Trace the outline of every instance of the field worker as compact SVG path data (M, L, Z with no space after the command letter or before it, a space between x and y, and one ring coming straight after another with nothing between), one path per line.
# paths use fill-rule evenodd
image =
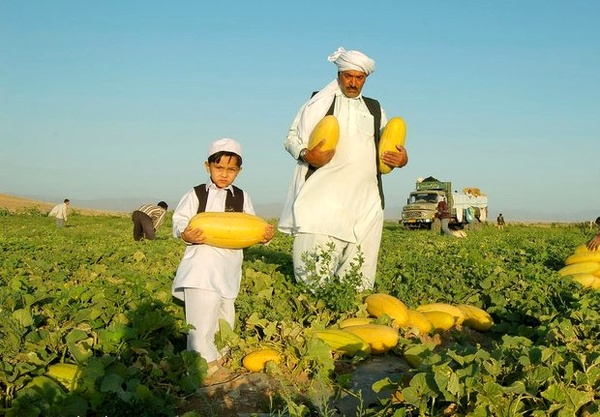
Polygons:
M503 229L505 225L505 221L503 216L502 213L500 213L497 218L497 226L500 230L504 230Z
M173 296L185 302L186 321L195 327L189 331L187 338L187 349L198 352L209 364L206 384L216 383L228 378L228 371L222 367L225 351L219 351L213 339L218 329L219 319L223 319L234 329L234 303L239 291L242 273L243 249L224 249L202 244L205 240L201 229L191 229L188 225L191 218L199 212L213 212L234 211L255 214L249 195L232 184L242 169L242 152L239 143L232 139L224 138L210 144L205 168L210 177L207 182L191 189L180 200L173 214L173 233L176 238L181 238L187 245L182 259L178 267L172 287ZM274 235L274 225L269 225L265 231L263 243L268 242Z
M163 223L166 217L168 206L166 202L161 201L155 205L149 204L143 205L132 213L133 229L133 236L135 241L139 241L145 239L154 241L156 232Z
M378 142L381 130L387 122L386 114L377 101L362 96L362 90L367 78L375 70L375 62L363 53L340 48L327 58L337 66L337 77L318 92L300 108L284 142L284 147L296 162L295 170L278 226L280 231L294 236L293 251L294 272L297 280L311 285L309 278L312 272L306 266L306 254L317 254L323 250L328 252L334 247L331 257L329 276L344 277L361 254L364 260L360 268L362 282L358 291L373 289L384 218L384 203L381 177L378 171ZM340 125L339 142L335 150L322 151L323 141L311 150L307 148L311 132L317 123L327 114L335 115ZM386 152L381 161L392 167L404 167L408 161L407 151L400 145L395 152Z
M52 208L48 215L50 217L55 217L56 227L61 228L65 226L67 222L67 209L70 204L70 200L65 198L63 202L57 205Z
M447 203L446 197L440 195L438 198L438 203L436 208L436 212L435 216L440 220L441 224L441 230L442 234L453 236L457 236L449 229L449 222L452 217L449 207Z

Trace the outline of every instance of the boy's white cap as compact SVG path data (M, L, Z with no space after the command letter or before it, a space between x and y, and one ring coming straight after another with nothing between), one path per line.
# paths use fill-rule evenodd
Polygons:
M236 141L232 139L228 138L223 138L215 141L209 146L208 157L218 152L225 151L235 153L241 157L242 155L241 148L240 144Z

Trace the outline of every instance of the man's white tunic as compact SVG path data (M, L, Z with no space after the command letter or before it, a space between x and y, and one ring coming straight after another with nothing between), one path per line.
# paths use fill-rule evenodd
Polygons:
M325 115L335 96L334 114L338 119L340 127L340 138L333 158L328 164L319 168L305 181L308 165L300 160L297 164L284 208L278 226L280 231L290 234L304 233L329 235L345 242L355 243L361 239L376 217L381 216L382 210L377 181L376 149L373 135L374 121L361 96L354 98L345 98L335 79L304 105L298 113L290 129L284 145L286 149L294 158L298 158L299 152L307 146L310 134L316 125ZM388 122L382 108L381 128Z

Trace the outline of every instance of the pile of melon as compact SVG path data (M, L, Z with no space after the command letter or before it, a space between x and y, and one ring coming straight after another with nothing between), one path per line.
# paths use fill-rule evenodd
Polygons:
M415 309L410 309L399 299L391 295L380 293L375 293L366 297L365 302L369 317L351 317L343 320L334 327L312 332L312 337L316 337L327 344L332 350L341 355L349 357L385 354L397 346L400 339L400 329L412 329L418 334L428 334L444 332L454 327L466 326L478 331L489 331L494 324L492 317L484 310L475 306L466 304L459 304L433 303L420 305ZM266 364L270 361L278 362L281 358L279 354L271 349L260 349L249 354L243 359L243 364L246 369L256 372L265 368ZM389 324L379 324L382 322L389 322Z
M585 288L597 290L600 289L600 250L597 249L593 251L588 250L587 245L580 245L575 249L574 253L567 257L565 261L565 266L558 271L561 276L566 277L570 277Z

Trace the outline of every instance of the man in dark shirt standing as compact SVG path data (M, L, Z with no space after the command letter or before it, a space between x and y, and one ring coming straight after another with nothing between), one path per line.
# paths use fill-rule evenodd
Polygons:
M156 205L149 204L143 205L132 213L133 231L134 240L139 241L143 239L154 240L155 238L155 233L162 224L165 218L168 207L167 202L161 201Z

